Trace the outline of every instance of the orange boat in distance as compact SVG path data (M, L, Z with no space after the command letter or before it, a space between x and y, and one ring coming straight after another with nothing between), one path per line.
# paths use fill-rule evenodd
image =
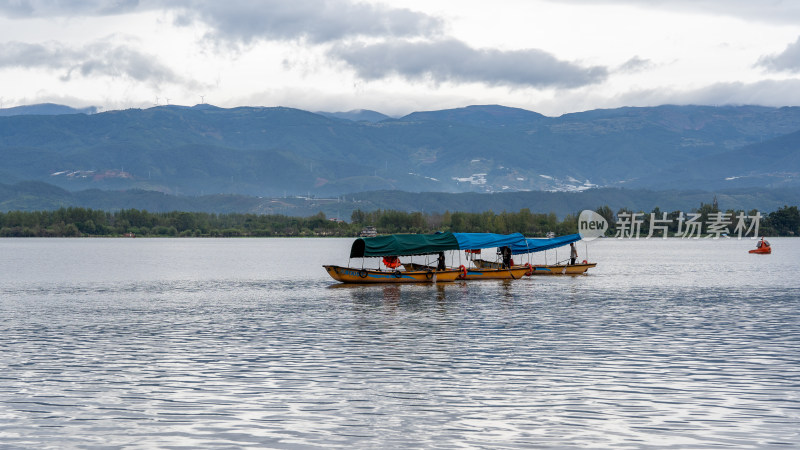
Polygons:
M749 253L754 254L771 254L771 247L768 241L766 241L763 236L760 241L757 244L757 248L749 251Z

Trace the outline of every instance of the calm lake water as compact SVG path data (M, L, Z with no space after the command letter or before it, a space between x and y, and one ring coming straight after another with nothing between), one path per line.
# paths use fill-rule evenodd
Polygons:
M772 239L773 255L748 255L752 240L601 240L579 245L580 257L600 263L587 277L527 277L521 280L398 286L341 286L330 279L320 264L346 265L351 239L0 239L0 447L5 448L445 448L751 448L799 446L800 440L800 239Z

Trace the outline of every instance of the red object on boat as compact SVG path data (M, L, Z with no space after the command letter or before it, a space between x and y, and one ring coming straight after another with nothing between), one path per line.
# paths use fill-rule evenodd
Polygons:
M754 254L771 254L771 247L768 241L764 240L763 236L761 240L762 241L758 241L757 248L749 251L749 253Z
M383 262L388 268L392 268L392 269L396 268L402 264L397 256L388 256L383 258Z

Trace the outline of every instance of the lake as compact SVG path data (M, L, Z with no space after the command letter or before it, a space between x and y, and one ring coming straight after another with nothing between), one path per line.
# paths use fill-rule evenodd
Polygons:
M450 448L751 448L797 446L800 436L800 239L772 238L772 255L750 255L754 240L604 239L578 244L581 259L599 262L586 277L529 277L514 281L479 281L432 285L344 286L332 281L321 264L347 265L351 239L136 239L0 239L0 447L5 448ZM548 263L568 256L568 250L548 254Z

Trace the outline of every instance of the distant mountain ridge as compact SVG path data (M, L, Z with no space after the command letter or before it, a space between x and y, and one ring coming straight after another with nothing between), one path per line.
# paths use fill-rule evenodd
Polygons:
M370 122L374 123L389 119L391 119L391 117L376 111L361 109L344 112L318 112L316 113L331 118L335 118L357 122Z
M657 172L647 179L632 183L631 186L654 188L668 183L687 184L703 189L736 188L754 188L761 187L778 188L800 185L800 131L761 142L748 145L715 155L703 157L693 161L681 163Z
M42 104L28 105L6 108L0 108L0 116L33 115L54 115L77 114L96 114L99 108L92 106L84 108L73 108L68 106L50 103L44 103Z
M511 108L498 105L474 105L461 108L433 111L415 112L402 117L399 121L413 122L417 121L422 122L432 121L447 122L452 122L470 125L495 127L500 126L522 127L540 123L548 118L544 115L534 112L518 108Z
M94 189L72 192L42 182L22 182L12 185L0 184L0 211L22 210L27 211L52 210L64 207L80 207L110 211L122 209L138 209L153 212L185 211L219 213L235 213L277 214L305 217L322 212L329 218L337 218L349 221L354 210L373 211L377 209L433 213L455 212L518 211L525 208L538 213L553 213L562 218L569 214L577 214L582 210L608 206L614 211L623 208L634 211L648 212L657 207L664 211L681 211L688 212L704 203L710 204L715 198L722 210L757 210L763 213L775 211L787 203L786 199L800 199L800 187L781 189L735 189L715 192L696 190L655 191L612 188L594 189L582 192L511 192L490 194L472 193L416 193L397 191L372 191L327 198L301 196L279 197L264 197L217 194L197 196L168 195L158 192L142 190L111 191Z
M396 119L369 110L346 113L315 113L286 107L250 107L224 108L203 104L190 107L175 105L88 114L0 116L0 182L9 185L26 181L40 181L72 191L92 189L134 189L186 196L229 194L269 197L290 195L331 196L368 191L399 190L413 192L469 192L580 191L596 187L625 187L669 190L798 187L800 164L796 155L800 142L800 107L773 108L758 106L671 106L599 110L549 117L527 110L496 105L478 105L439 111L416 112Z

